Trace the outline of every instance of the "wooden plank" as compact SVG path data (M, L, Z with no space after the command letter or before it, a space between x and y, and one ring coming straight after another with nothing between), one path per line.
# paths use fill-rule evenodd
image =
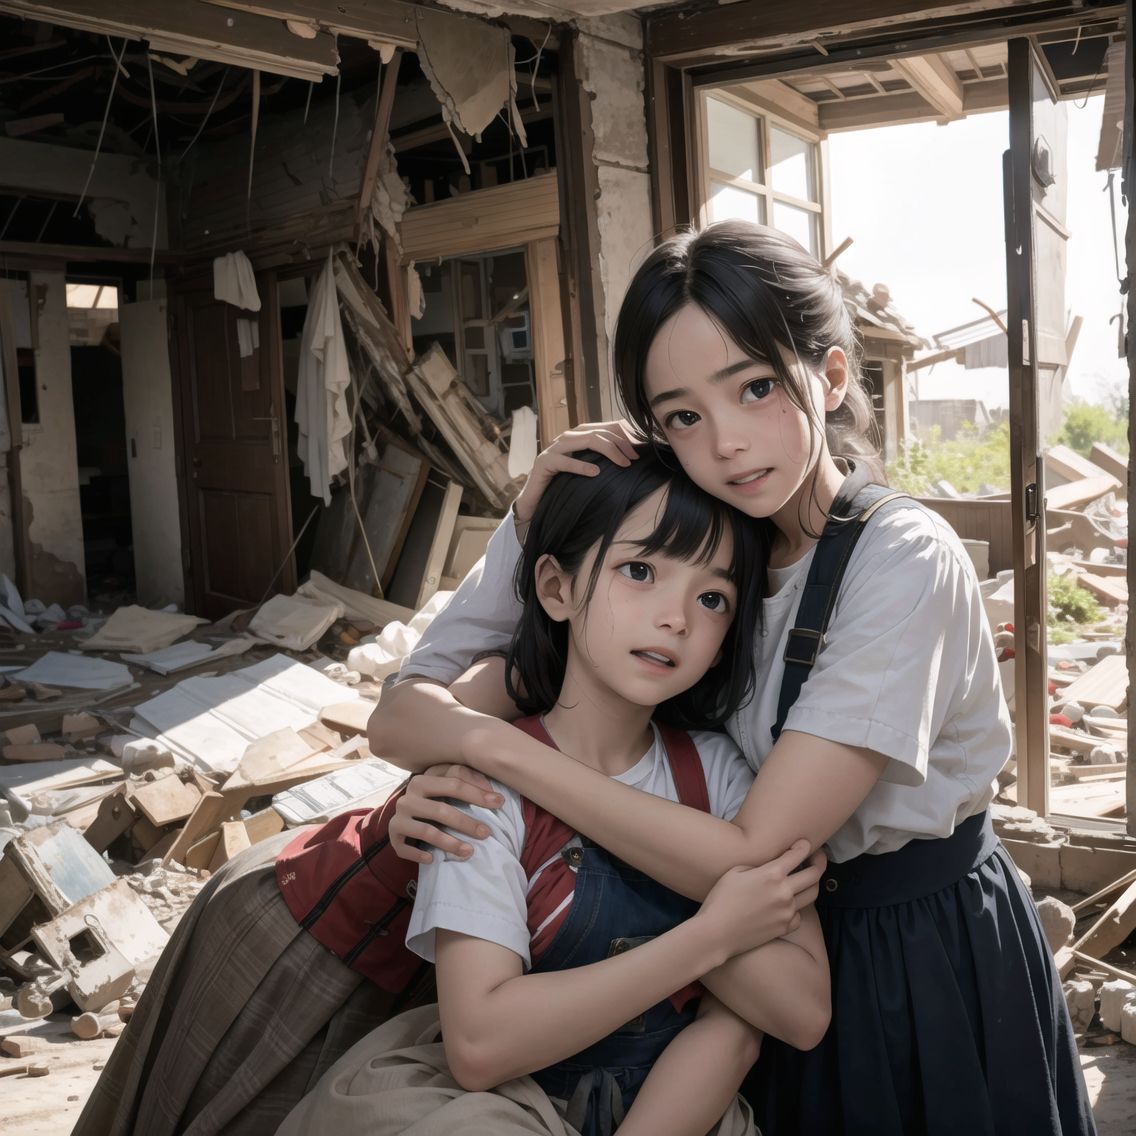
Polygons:
M223 794L212 790L203 794L173 843L163 858L163 864L172 860L182 864L184 856L193 844L218 827L221 821L229 819L232 814L231 806Z
M1107 474L1096 477L1079 479L1064 485L1047 488L1045 496L1047 509L1068 510L1088 503L1113 490L1116 486L1116 479Z
M254 845L282 831L284 827L284 820L273 808L269 807L257 812L246 818L243 822L250 845Z
M208 0L207 4L282 21L286 20L365 40L375 41L413 50L416 46L416 27L414 17L414 5L396 0L336 0L335 4L320 0Z
M1102 970L1116 978L1124 979L1136 985L1136 973L1124 970L1095 957L1083 951L1074 949L1072 953L1077 961L1093 968Z
M240 852L251 846L249 836L243 821L225 821L221 827L218 843L209 866L211 873L216 871Z
M1106 910L1080 939L1072 945L1075 952L1099 958L1119 946L1136 927L1136 882L1128 885L1117 899L1112 902Z
M1127 458L1105 443L1098 442L1093 445L1090 451L1090 456L1093 462L1106 473L1115 477L1122 487L1127 485L1129 463Z
M1089 572L1080 572L1077 576L1078 584L1089 591L1099 600L1108 606L1115 607L1128 602L1128 587L1125 579L1107 576Z
M560 203L556 171L551 171L527 179L473 192L454 198L413 207L404 214L401 226L402 263L467 253L484 253L526 244L532 241L557 235L560 224Z
M315 81L337 71L338 55L333 35L320 31L312 39L303 39L289 32L281 21L254 14L226 12L211 6L183 0L158 4L150 0L117 0L112 6L101 0L0 0L0 12L71 28L148 43L150 48Z
M1062 694L1065 702L1076 702L1085 707L1105 706L1118 711L1126 704L1128 682L1127 663L1124 655L1110 655L1097 662L1091 669L1076 679Z
M376 112L355 213L355 242L359 242L362 236L364 219L370 210L380 160L389 141L390 123L401 60L401 51L396 50L382 77L382 87L376 106ZM383 241L390 239L384 234Z
M1112 481L1114 490L1119 489L1122 483L1111 470L1107 470L1063 444L1056 444L1048 447L1044 458L1047 471L1056 476L1066 483L1088 478L1110 477Z
M93 821L82 830L84 838L97 852L103 852L135 823L137 815L131 804L127 786L123 784L99 801L98 811Z
M444 491L444 496L427 554L415 605L416 610L420 610L439 588L445 563L453 536L462 496L463 488L458 482L448 482Z
M1136 882L1136 870L1133 870L1116 879L1094 894L1072 906L1072 910L1076 914L1093 906L1116 892Z
M354 700L329 706L320 711L320 722L341 733L353 736L366 735L369 719L377 704L364 697Z
M557 264L557 241L551 237L528 243L526 251L526 272L529 288L531 322L533 342L533 362L536 390L540 446L546 446L572 425L566 371L566 357L560 277Z
M319 749L290 728L284 728L251 742L245 750L235 771L224 783L223 791L227 793L237 790L255 790L259 793L261 785L273 783L290 769L313 755Z
M219 828L193 844L184 854L184 866L196 870L207 870L216 852L220 839L220 830Z
M159 829L189 817L196 807L201 797L200 790L195 786L182 781L177 775L170 774L132 790L132 803L154 827Z

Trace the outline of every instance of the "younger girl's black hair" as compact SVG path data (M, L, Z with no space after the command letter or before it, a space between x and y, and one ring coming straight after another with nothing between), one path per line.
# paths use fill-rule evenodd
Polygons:
M637 446L639 456L625 468L589 451L574 455L597 466L600 472L593 476L563 473L556 476L542 495L527 532L513 587L524 608L506 657L509 695L529 714L550 709L560 696L567 661L568 625L549 618L536 594L535 569L541 556L552 555L564 571L575 576L592 548L598 549L588 580L575 580L585 604L591 601L604 557L622 521L641 502L662 486L668 487L664 509L656 527L640 547L646 557L661 552L684 561L708 563L727 532L733 536L733 556L730 573L737 590L736 610L718 661L693 687L660 705L653 716L663 724L685 728L709 728L720 725L749 698L754 686L754 636L759 628L770 530L765 522L751 520L690 482L669 450L656 444Z

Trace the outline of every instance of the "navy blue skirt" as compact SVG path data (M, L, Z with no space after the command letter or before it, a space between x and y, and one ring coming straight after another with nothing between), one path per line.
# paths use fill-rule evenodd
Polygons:
M1061 985L1031 897L984 813L963 822L947 840L915 840L892 854L862 856L828 868L817 904L832 970L833 1020L819 1047L803 1054L769 1037L743 1092L754 1107L763 1136L1076 1136L1096 1133Z

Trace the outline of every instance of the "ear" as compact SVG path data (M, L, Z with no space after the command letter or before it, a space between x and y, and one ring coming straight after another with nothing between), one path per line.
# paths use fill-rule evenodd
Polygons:
M827 386L824 396L825 413L831 413L841 406L847 392L850 367L848 357L842 348L834 346L827 351L821 364L821 372Z
M565 573L553 556L546 554L539 558L534 570L537 598L548 616L555 622L561 622L568 619L574 608L572 601L571 576Z

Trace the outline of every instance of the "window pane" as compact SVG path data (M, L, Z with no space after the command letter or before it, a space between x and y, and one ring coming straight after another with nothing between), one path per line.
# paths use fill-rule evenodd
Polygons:
M757 195L720 182L711 182L711 217L714 222L729 219L737 219L764 223L764 200Z
M771 178L773 187L776 191L811 201L817 201L816 176L816 145L793 134L771 125L770 130L771 160Z
M731 175L759 183L763 181L761 158L759 144L759 120L754 116L713 98L708 98L706 102L708 131L709 161L712 168Z
M819 255L819 243L817 229L818 215L782 202L774 202L773 211L773 226L796 239L815 256Z

